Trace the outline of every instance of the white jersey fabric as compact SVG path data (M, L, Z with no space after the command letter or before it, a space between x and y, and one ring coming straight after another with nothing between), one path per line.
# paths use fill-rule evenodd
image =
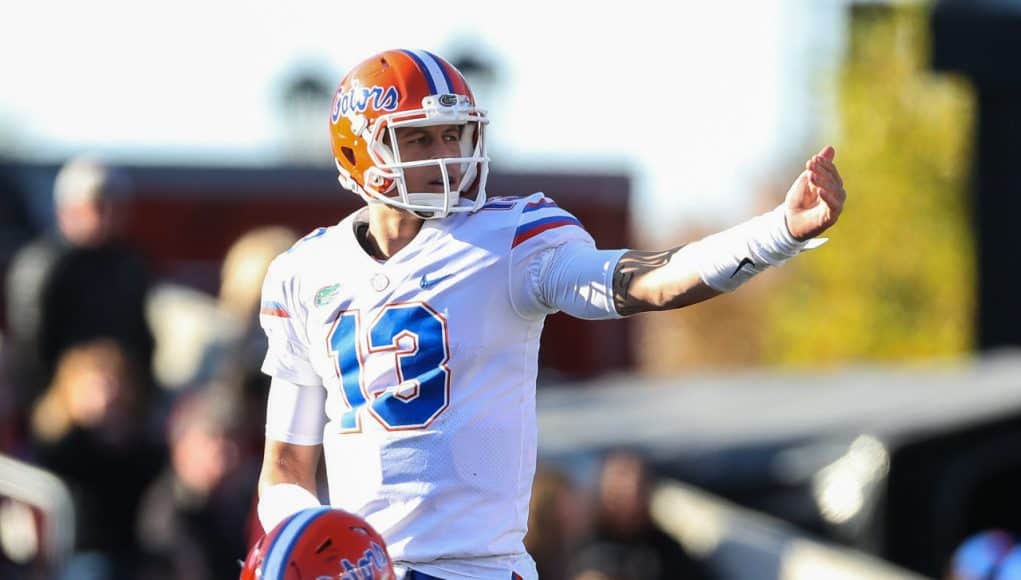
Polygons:
M366 210L353 213L334 227L317 229L272 263L264 285L261 321L270 343L262 370L277 379L325 392L325 426L322 434L331 505L360 514L385 537L393 561L442 578L510 578L512 571L527 579L536 577L534 565L522 546L537 453L535 395L539 342L545 316L558 308L550 304L544 278L561 249L568 258L595 244L576 218L539 193L523 198L493 198L477 213L425 221L419 234L407 246L383 263L368 256L355 237L355 222ZM575 288L596 311L614 315L610 293L612 273L622 251L602 252L596 278ZM287 429L268 430L269 437L297 444L316 444L306 436L290 436Z

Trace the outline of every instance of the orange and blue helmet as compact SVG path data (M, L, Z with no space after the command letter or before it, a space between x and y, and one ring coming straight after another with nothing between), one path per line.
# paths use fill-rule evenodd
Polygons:
M427 218L441 218L453 213L476 211L485 203L485 187L488 171L484 128L488 121L484 111L477 108L475 98L464 76L450 63L432 53L422 50L388 50L370 57L353 68L342 80L335 93L331 109L330 128L332 150L342 186L360 195L369 203L382 203L410 211ZM462 125L459 157L410 161L402 161L395 130L401 127L421 127L435 125ZM409 191L404 176L406 168L438 165L445 182L444 193ZM453 184L448 176L449 166L458 165L459 183ZM474 193L474 200L462 202L461 195Z
M342 510L326 507L305 509L285 519L256 543L249 552L241 572L240 580L297 580L325 577L341 580L394 580L396 576L382 537L362 518Z

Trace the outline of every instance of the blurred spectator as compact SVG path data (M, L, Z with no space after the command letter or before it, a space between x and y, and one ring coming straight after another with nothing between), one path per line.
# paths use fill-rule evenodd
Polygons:
M236 331L231 322L218 308L214 297L203 291L177 283L162 281L153 286L146 304L146 315L155 337L155 346L153 370L157 384L165 390L171 398L209 380L214 374L212 365L222 356Z
M539 464L533 483L527 531L524 541L526 549L535 561L540 578L544 580L565 580L568 576L570 559L584 531L585 523L584 507L574 486L566 473L553 465Z
M239 329L237 356L244 370L246 381L255 381L262 386L268 385L269 379L260 370L267 346L265 336L259 324L259 312L263 281L270 264L276 257L289 249L298 239L297 234L288 228L277 226L268 226L249 231L239 238L230 248L223 263L219 299L219 309L232 319Z
M298 235L286 227L268 226L247 232L232 245L224 261L219 299L220 310L228 315L236 324L239 331L233 352L229 356L237 376L233 382L239 389L238 394L243 406L248 428L244 434L250 452L261 457L264 438L266 401L270 378L260 370L267 350L267 339L259 323L259 314L263 281L270 264L276 257L289 249L298 239Z
M131 189L126 178L118 172L91 160L74 158L59 171L54 188L57 231L47 233L22 248L13 259L6 281L11 369L14 384L19 390L19 404L28 405L49 381L58 358L70 347L103 336L118 341L140 372L139 379L143 386L149 387L153 339L144 317L144 302L151 278L142 259L118 240L122 202Z
M22 193L10 173L9 167L0 158L0 273L6 272L10 261L17 250L31 238L32 226L28 210ZM3 293L0 289L0 303L4 303ZM0 326L6 329L6 320Z
M572 567L574 580L674 580L708 578L707 573L691 558L686 554L678 542L656 527L650 516L649 505L652 478L647 464L636 454L626 451L614 451L604 457L598 480L593 534L579 551Z
M140 507L139 536L145 555L146 568L143 577L173 580L207 580L236 577L239 571L238 560L243 559L247 550L245 532L250 507L255 490L259 464L255 460L242 465L237 436L241 415L233 400L216 385L183 396L178 400L170 416L168 431L170 463L146 493Z
M232 401L236 412L243 418L235 434L242 465L254 462L256 471L251 474L253 487L263 450L266 406L269 378L260 371L267 347L265 335L258 323L262 281L271 261L295 243L298 237L291 229L278 226L265 226L248 231L232 244L223 262L220 294L216 299L201 292L165 284L155 287L147 307L147 314L157 337L157 349L154 367L161 384L175 390L184 390L211 382L218 384L218 392L227 400ZM246 546L255 542L263 533L251 508L251 518L245 526L248 535ZM257 498L251 494L252 507Z
M258 312L262 280L270 262L297 241L297 235L286 227L268 226L248 231L230 247L221 269L221 289L217 299L196 290L163 283L155 287L147 307L147 315L158 339L154 368L161 383L174 391L228 377L241 381L267 382L259 370L266 348L265 337L258 325Z
M15 253L30 239L31 225L28 211L22 194L10 173L9 167L0 159L0 274L5 274ZM3 336L0 336L0 451L8 451L25 437L24 404L8 376L10 349L3 349ZM0 312L0 327L6 330L1 334L8 334L7 312ZM7 304L6 288L0 288L0 304Z
M261 466L266 418L266 398L271 378L260 370L267 350L266 337L259 323L263 279L272 261L296 243L300 236L288 228L279 226L266 226L246 232L229 249L222 268L219 308L236 325L237 333L231 350L227 352L219 366L219 373L234 390L234 396L245 419L241 433L243 457ZM250 546L264 532L255 514L254 506L258 498L253 495L246 543ZM325 467L319 469L320 489L325 489Z
M137 551L134 530L138 504L144 489L153 480L165 460L163 449L146 438L146 414L140 403L139 385L133 364L115 341L103 339L71 348L61 357L52 383L33 411L31 422L35 462L62 478L69 488L76 508L76 552L66 571L69 577L116 579L133 577Z

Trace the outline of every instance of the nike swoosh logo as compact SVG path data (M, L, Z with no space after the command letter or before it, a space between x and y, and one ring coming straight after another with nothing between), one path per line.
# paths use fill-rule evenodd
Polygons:
M740 262L738 266L730 276L732 278L746 265L750 265L755 266L754 262L750 258L744 257Z
M428 274L424 274L421 278L420 283L420 287L423 289L428 289L445 280L452 277L455 274L448 274L437 278L429 279L427 278Z

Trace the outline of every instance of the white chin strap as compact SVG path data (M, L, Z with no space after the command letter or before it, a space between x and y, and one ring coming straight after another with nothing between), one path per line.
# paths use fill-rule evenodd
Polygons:
M408 193L407 198L410 206L417 206L435 208L433 211L428 211L414 210L416 214L427 219L432 219L444 217L453 212L449 209L459 207L460 197L459 193L455 190L448 194L430 193Z
M484 197L471 203L462 202L458 190L451 190L447 193L417 192L406 194L406 203L397 197L379 196L372 193L358 192L363 199L369 204L384 205L408 211L423 219L440 219L456 213L468 213L476 211L484 204Z

